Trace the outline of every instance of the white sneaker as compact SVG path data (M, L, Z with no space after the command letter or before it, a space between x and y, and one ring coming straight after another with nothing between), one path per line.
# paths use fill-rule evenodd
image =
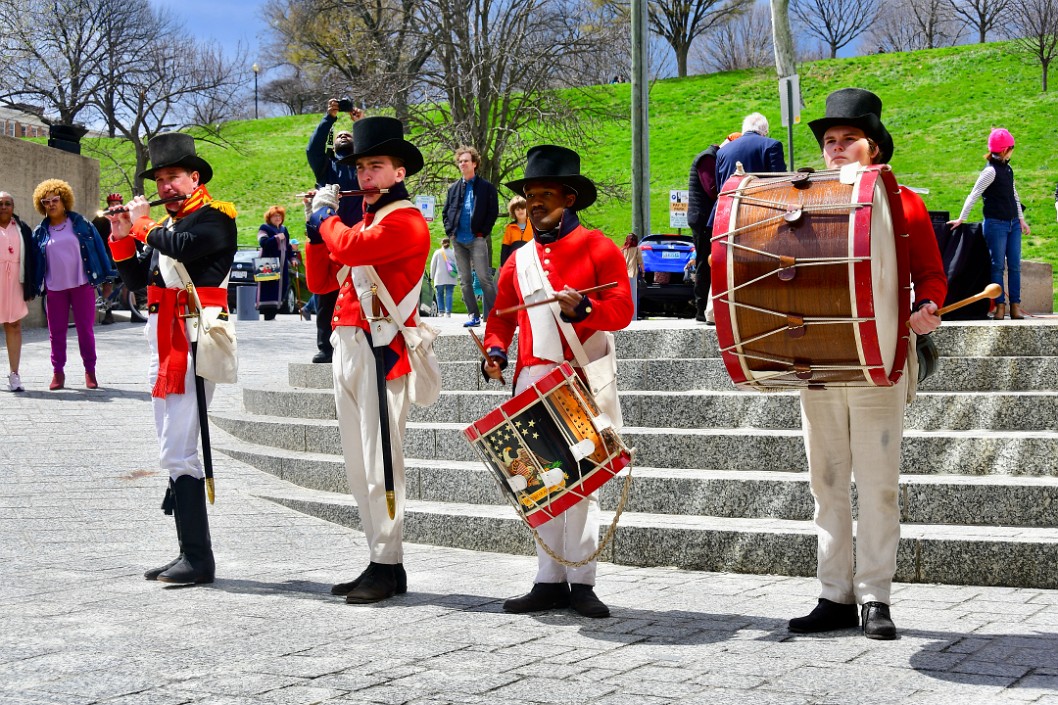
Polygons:
M25 390L21 382L20 375L16 372L9 373L9 390L13 392L20 392Z

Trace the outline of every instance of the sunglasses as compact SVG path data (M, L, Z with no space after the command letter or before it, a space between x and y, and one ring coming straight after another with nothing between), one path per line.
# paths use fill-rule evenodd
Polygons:
M53 197L42 198L40 202L44 206L46 207L53 204L61 203L61 196L51 196Z

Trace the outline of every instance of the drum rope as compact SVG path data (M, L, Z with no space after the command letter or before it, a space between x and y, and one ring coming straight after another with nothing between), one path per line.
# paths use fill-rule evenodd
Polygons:
M720 234L713 236L712 241L720 240L740 234L747 231L781 221L785 219L786 211L784 213L740 226ZM830 204L806 205L796 209L806 213L820 213L838 211L848 212L862 208L864 204L849 203L851 204Z
M574 562L568 560L558 554L546 544L535 527L530 527L535 540L548 556L565 567L574 568L581 567L597 559L612 541L620 517L623 512L629 495L632 482L631 465L629 465L627 474L613 519L607 531L596 550L589 556L582 560Z
M824 317L804 317L802 321L806 324L810 323L821 324L837 324L841 323L858 324L876 320L872 317ZM790 313L777 311L756 306L744 302L730 301L721 295L714 298L717 302L727 305L731 305L761 313L783 318L788 318ZM765 336L785 329L781 328L764 334ZM760 336L742 342L752 342L764 336Z

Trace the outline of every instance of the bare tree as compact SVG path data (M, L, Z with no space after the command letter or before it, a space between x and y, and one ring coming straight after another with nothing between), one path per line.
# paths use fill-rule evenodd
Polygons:
M966 21L969 26L977 30L979 43L984 43L988 32L997 27L1000 20L1007 12L1012 0L948 0L954 13Z
M328 98L340 94L332 89L339 81L329 72L296 66L288 67L291 74L273 80L265 84L261 90L261 98L267 102L282 105L291 116L325 111Z
M113 123L117 133L132 145L135 163L131 171L123 170L125 179L135 194L143 193L143 180L138 176L148 165L147 141L157 133L194 125L202 126L206 137L222 142L217 125L235 95L245 86L236 69L244 57L228 60L217 45L192 41L180 23L164 10L151 10L152 19L150 41L141 45L135 64L125 64L122 80L115 85L112 102L114 106ZM101 160L110 159L107 153L101 153ZM102 100L95 106L102 111ZM127 155L120 163L127 164ZM126 37L130 44L134 37Z
M26 102L44 107L46 112L55 111L58 123L72 125L89 105L99 87L106 44L102 25L104 18L99 6L104 0L25 0L19 3L7 2L0 4L0 26L5 27L5 80L0 92L0 100L8 104Z
M829 48L831 58L836 58L837 52L867 31L876 19L879 11L879 0L793 0L791 8L794 15L804 32L819 39Z
M868 35L871 45L885 51L910 51L956 45L963 33L966 20L960 20L953 11L949 0L893 0L880 13Z
M422 100L412 107L412 118L419 127L418 144L439 163L451 165L451 150L462 143L475 146L483 156L479 174L495 184L520 167L525 145L539 135L574 148L585 143L593 127L593 113L583 102L574 108L567 93L558 92L575 68L606 56L609 34L594 32L596 16L588 3L552 0L429 0L426 10L437 29L434 52L423 73ZM423 181L448 180L445 175L426 169Z
M1010 7L1013 20L1012 25L1017 37L1015 43L1022 52L1032 57L1042 66L1042 91L1047 92L1049 66L1058 54L1058 0L1013 0Z
M399 118L406 119L410 101L423 65L432 52L429 29L437 20L422 13L423 0L269 0L264 10L270 26L279 40L279 51L287 62L304 70L313 67L322 72L333 70L343 83L334 89L353 93L355 98L385 97L385 102L394 107Z
M748 10L753 5L753 0L652 0L648 6L650 27L671 46L676 58L678 77L687 76L687 65L690 49L695 40L711 29L723 23L732 16Z
M771 12L767 6L758 4L753 6L748 12L738 14L709 31L704 37L705 41L696 44L695 60L708 71L724 71L767 66L773 62L773 48Z

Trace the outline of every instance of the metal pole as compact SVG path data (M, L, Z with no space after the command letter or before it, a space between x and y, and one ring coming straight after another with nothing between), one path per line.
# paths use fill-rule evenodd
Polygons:
M251 68L254 74L254 95L255 115L254 113L255 120L258 119L258 77L260 68L258 64L254 63Z
M791 172L795 171L794 160L794 150L793 133L794 115L795 113L793 101L792 81L787 80L786 84L788 113L787 125L788 129L789 161L789 169Z
M647 0L631 0L631 26L632 60L631 92L632 134L632 208L633 232L642 238L650 234L650 191L648 111L649 103L648 62L648 13Z

